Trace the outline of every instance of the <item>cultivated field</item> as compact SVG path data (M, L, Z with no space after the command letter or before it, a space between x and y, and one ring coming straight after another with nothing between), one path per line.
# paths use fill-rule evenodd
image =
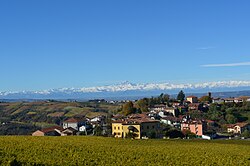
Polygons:
M250 165L250 141L233 141L229 140L219 141L182 140L126 140L110 138L96 137L32 137L28 136L20 137L0 137L0 161L1 165L94 165L174 165L239 165Z

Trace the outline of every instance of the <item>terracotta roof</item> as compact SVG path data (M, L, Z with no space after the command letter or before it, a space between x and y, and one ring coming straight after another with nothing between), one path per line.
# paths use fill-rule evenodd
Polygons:
M45 128L41 130L41 132L46 133L48 132L55 131L56 129L60 131L64 130L63 129L62 127L58 126L52 126L54 127Z
M248 125L250 123L236 123L236 125L240 127L244 127Z
M117 119L125 117L123 116L125 115L117 114L115 116L114 114L112 118L117 118Z
M180 119L172 116L168 116L161 119L168 120L176 122L181 120Z
M112 121L112 123L123 123L125 121L121 120L115 120L117 121Z
M153 120L149 118L138 118L134 119L130 118L132 119L128 118L130 119L125 119L111 122L114 123L122 123L123 125L130 124L136 124L147 123L151 123L160 122L157 120Z
M236 126L242 127L241 128L246 126L250 124L248 123L237 123L235 124L230 124L226 126L229 128L234 128Z
M133 114L128 117L131 118L136 119L141 118L148 118L148 115L144 113L145 114L141 113L143 114Z
M226 124L227 128L234 128L235 126L235 124L227 124L227 126Z
M208 124L209 123L214 123L216 121L210 120L206 120Z

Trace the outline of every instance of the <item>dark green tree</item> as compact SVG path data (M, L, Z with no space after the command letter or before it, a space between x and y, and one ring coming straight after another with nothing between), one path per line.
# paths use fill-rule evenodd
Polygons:
M219 119L224 118L222 116L221 107L217 104L210 104L210 106L208 112L209 119L214 120L221 120Z
M136 112L136 108L135 110L134 105L132 101L128 101L130 102L125 103L122 108L122 112L124 113L124 115L128 116L126 115L132 114Z
M227 114L225 118L226 118L227 123L232 124L236 123L237 122L237 118L232 114Z
M157 100L160 102L157 104L162 104L170 102L169 101L170 96L167 94L162 93L158 98Z
M207 102L212 103L212 98L209 96L203 96L198 100L201 102Z
M151 130L153 131L149 131L148 134L148 138L152 139L156 138L157 135L155 131Z
M173 128L169 130L165 133L166 138L167 137L172 138L183 138L184 136L184 135L181 131L174 128Z
M102 134L102 130L101 126L96 126L94 129L94 135L97 136L101 136Z
M183 91L182 90L178 93L177 98L177 100L181 102L183 102L185 98L185 95Z
M246 130L240 135L245 138L250 138L250 131Z
M148 112L148 106L149 108L148 103L148 99L146 98L139 100L136 102L136 108L140 110L142 112Z

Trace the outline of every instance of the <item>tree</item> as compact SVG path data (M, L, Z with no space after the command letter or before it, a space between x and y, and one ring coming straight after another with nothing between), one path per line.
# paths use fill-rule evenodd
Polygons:
M246 130L240 135L245 138L250 138L250 131Z
M94 135L97 136L101 136L102 135L102 131L103 131L101 126L96 126L94 129Z
M159 103L157 104L162 104L170 102L169 101L170 96L167 94L162 93L158 98Z
M184 130L183 133L185 137L189 139L196 138L196 134L191 132L190 130Z
M148 112L148 99L146 98L139 100L136 102L136 105L137 109L138 109L142 112Z
M236 123L237 122L237 118L232 114L227 114L225 118L226 118L227 123L232 124Z
M202 102L207 102L212 103L212 98L209 96L204 96L200 98L199 101Z
M237 110L234 108L227 108L226 111L227 114L234 114Z
M130 102L125 103L122 108L122 112L127 116L127 115L135 113L136 109L135 110L134 105L132 101L128 101Z
M178 100L181 102L183 102L185 98L185 95L183 91L182 90L178 93L177 97L177 101Z
M165 133L166 138L167 137L172 138L183 138L184 136L184 134L179 130L173 128L169 130Z
M154 131L149 131L148 134L148 138L152 139L156 138L156 132Z
M209 108L208 114L210 119L213 120L220 120L222 116L221 109L221 107L217 104L211 104Z

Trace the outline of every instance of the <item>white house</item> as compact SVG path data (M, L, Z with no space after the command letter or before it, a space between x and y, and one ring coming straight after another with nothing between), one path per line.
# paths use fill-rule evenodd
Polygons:
M73 118L71 118L63 122L63 127L64 129L71 128L75 129L75 130L79 131L79 129L81 126L85 126L86 124L86 120Z
M215 103L221 104L225 102L225 100L220 98L214 98L213 97L212 102Z
M80 132L84 132L87 136L87 130L86 126L81 126L79 129Z
M228 133L241 134L246 130L249 130L250 132L250 127L249 123L238 123L229 125L228 126L227 130L228 128Z
M179 110L175 108L171 107L167 107L165 110L166 112L171 114L176 117L178 114Z
M161 118L160 122L174 127L179 128L180 128L181 122L180 124L180 119L177 118L172 116L166 116L168 117Z

